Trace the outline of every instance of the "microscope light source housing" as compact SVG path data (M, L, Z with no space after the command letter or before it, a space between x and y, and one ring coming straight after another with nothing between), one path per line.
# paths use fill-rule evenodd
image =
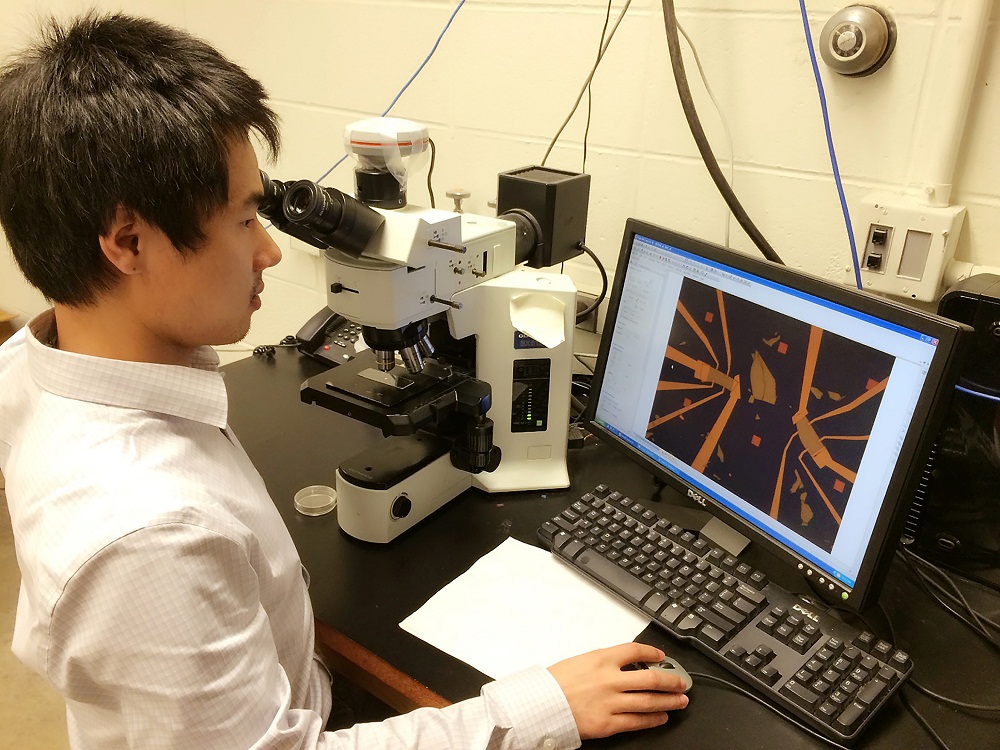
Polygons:
M497 217L508 218L505 214L527 214L534 219L540 232L533 252L526 262L532 268L552 267L583 253L581 246L585 241L589 199L590 175L537 166L528 166L498 174Z

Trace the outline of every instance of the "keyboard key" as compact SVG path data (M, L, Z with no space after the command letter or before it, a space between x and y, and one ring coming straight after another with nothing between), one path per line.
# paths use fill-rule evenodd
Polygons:
M771 665L768 665L761 668L758 672L758 676L766 685L773 686L780 680L781 675L775 667Z
M839 716L834 720L833 725L840 731L846 734L850 734L859 726L867 711L867 707L861 704L854 702L847 706Z
M785 695L798 705L810 711L816 707L819 701L819 696L803 685L794 678L785 683L780 690L781 694Z
M703 628L699 631L697 635L700 640L716 649L720 647L729 640L726 633L710 624L705 624Z
M866 705L871 705L878 702L886 693L888 688L888 684L878 679L874 679L863 686L857 693L856 700L860 703Z
M610 586L630 601L637 603L652 591L649 586L634 578L616 565L595 553L582 555L574 561L574 564Z
M653 592L643 603L643 609L651 612L654 616L658 615L661 609L668 604L669 600L666 596L658 592Z
M703 620L694 614L689 613L682 618L676 623L678 634L694 635L703 623Z
M880 640L875 645L872 651L872 655L884 661L888 660L893 652L893 648L892 645L885 641Z
M870 653L877 640L872 632L864 631L854 638L852 642L854 646L867 653Z
M908 654L901 650L896 650L888 661L891 666L901 672L906 672L911 667L912 663Z
M819 708L817 711L817 715L825 721L829 722L833 720L839 712L839 708L834 704L826 700Z
M774 658L775 654L773 650L769 647L764 645L760 645L752 652L761 659L763 663L767 664Z

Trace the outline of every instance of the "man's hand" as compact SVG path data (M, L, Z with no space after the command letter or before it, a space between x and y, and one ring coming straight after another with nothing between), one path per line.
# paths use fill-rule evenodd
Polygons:
M688 705L688 697L682 693L684 686L680 677L657 670L622 671L622 667L634 662L658 662L664 658L663 652L654 647L634 642L591 652L562 661L548 668L565 694L577 724L581 739L601 738L622 732L664 725L668 718L667 711L681 709Z

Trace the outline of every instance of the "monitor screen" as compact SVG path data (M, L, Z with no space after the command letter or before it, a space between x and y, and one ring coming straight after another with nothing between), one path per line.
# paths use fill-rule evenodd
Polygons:
M878 589L899 536L899 527L952 387L963 329L962 325L635 220L628 220L597 363L587 417L593 431L712 512L731 527L801 570L829 597L859 609Z

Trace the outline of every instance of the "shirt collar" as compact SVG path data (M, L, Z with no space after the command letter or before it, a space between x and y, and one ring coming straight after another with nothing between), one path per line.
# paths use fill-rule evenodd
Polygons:
M32 377L41 388L56 395L76 400L155 412L205 423L223 429L227 425L228 398L217 355L211 347L198 347L189 367L117 360L62 351L45 344L52 339L55 323L54 312L50 309L34 318L27 324L28 359Z

